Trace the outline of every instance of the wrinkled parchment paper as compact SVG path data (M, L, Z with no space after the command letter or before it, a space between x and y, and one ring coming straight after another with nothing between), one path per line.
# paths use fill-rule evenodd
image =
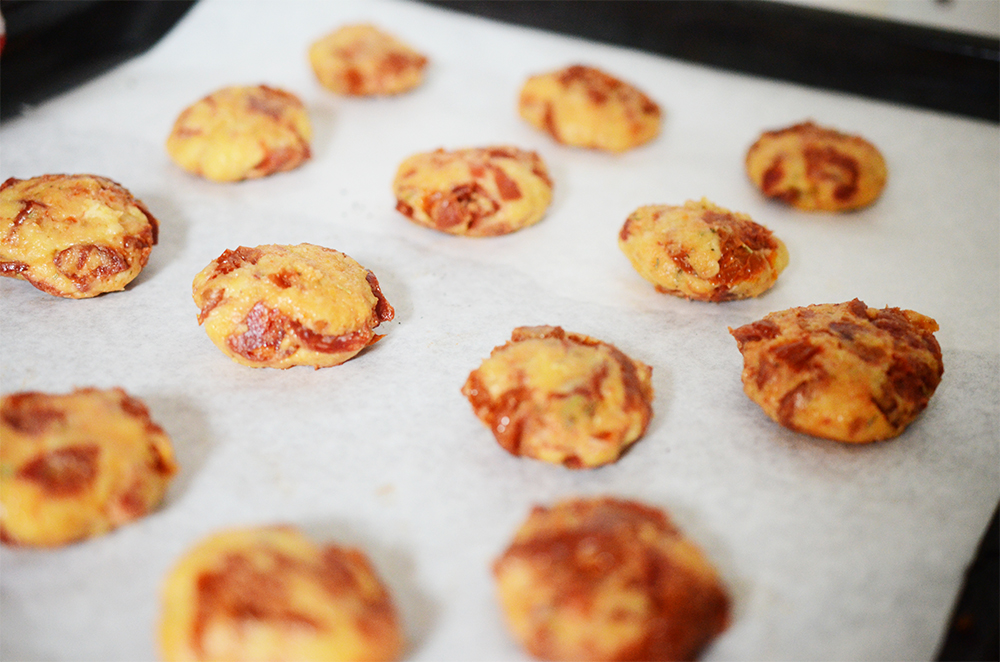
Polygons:
M10 660L139 660L155 658L160 581L179 555L204 536L223 527L280 522L295 524L315 539L363 547L395 594L410 641L407 658L417 660L517 660L525 657L504 628L489 569L533 504L579 495L616 494L663 507L718 567L734 599L733 623L704 659L931 659L967 565L1000 494L998 451L1000 283L997 125L709 69L642 53L494 23L412 3L391 1L283 2L203 0L149 53L0 127L1 177L84 172L112 177L144 201L161 222L160 240L145 271L125 291L87 300L60 300L10 278L0 282L3 390L67 391L77 386L122 387L145 402L174 441L181 470L159 512L102 538L51 551L2 549L0 652ZM864 446L843 445L790 432L771 422L741 391L741 356L726 330L792 306L845 301L857 297L874 307L908 307L939 320L945 376L927 411L897 440ZM555 324L605 340L654 367L655 414L646 436L617 465L577 472L505 454L458 391L470 371L518 325ZM228 247L309 242L340 249L373 271L397 314L382 341L342 367L250 370L224 357L198 325L189 287L195 274ZM639 277L617 246L617 233L629 212L646 203L678 204L703 196L765 224L788 244L792 261L773 290L754 300L713 305L661 295ZM390 185L398 163L415 151L509 143L541 153L556 183L552 207L540 225L490 240L455 238L416 226L395 211ZM296 171L246 183L219 184L197 179L170 163L162 144L182 108L221 86L259 82L295 91L307 104L315 130L312 160ZM759 132L806 119L868 137L887 157L891 178L883 197L868 210L839 216L798 212L761 198L744 176L742 157ZM574 63L592 64L631 81L660 103L666 113L662 136L645 147L617 156L559 146L516 116L516 95L526 76ZM372 21L430 56L425 85L397 99L345 99L324 91L314 79L305 55L310 42L343 23Z

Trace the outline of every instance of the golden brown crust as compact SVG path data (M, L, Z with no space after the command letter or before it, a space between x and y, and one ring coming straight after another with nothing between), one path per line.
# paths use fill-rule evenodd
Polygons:
M227 250L197 275L192 286L193 297L200 310L198 320L214 343L234 361L252 367L287 368L298 365L328 367L343 363L383 337L373 332L377 326L394 318L394 310L382 293L376 276L342 252L311 244L300 244L295 246L267 245Z
M214 92L185 109L176 120L166 143L167 152L176 164L188 171L214 181L231 182L263 177L299 167L311 157L310 142L312 133L310 121L304 106L297 96L287 91L263 85L227 87Z
M628 217L619 234L619 245L640 275L655 285L658 291L692 299L718 302L758 296L770 288L788 262L788 253L784 243L763 226L756 223L747 215L727 210L704 199L698 202L688 201L682 206L655 205L640 207Z
M395 95L408 91L420 85L428 59L398 39L369 24L345 25L313 43L309 51L309 59L316 77L324 87L339 94L353 96Z
M493 564L501 604L513 634L533 656L548 660L693 660L729 623L730 600L714 569L695 546L683 537L662 511L634 501L611 498L568 499L550 508L535 507L507 549Z
M494 349L489 358L470 374L462 389L478 418L487 425L501 446L510 453L576 468L592 468L616 461L627 448L642 436L652 415L653 392L650 367L627 356L612 345L581 334L568 333L558 326L516 328L509 342Z
M900 434L926 407L943 374L942 352L933 334L939 327L933 319L909 310L895 308L873 309L856 299L847 303L815 305L772 313L758 321L730 330L744 357L743 383L745 392L775 421L795 431L845 442L869 442L892 438Z
M57 546L100 535L149 513L159 504L176 469L172 446L165 432L151 420L146 406L119 388L107 390L85 388L61 396L30 391L5 395L0 402L0 538L5 544L48 547Z
M50 174L24 180L10 178L0 185L0 275L26 280L39 289L56 296L72 298L90 298L105 292L120 291L141 272L158 237L158 222L141 201L119 184L105 177L84 174L76 175Z
M406 644L391 596L362 551L333 545L318 547L291 526L232 529L209 536L187 553L164 581L160 634L161 654L168 661L284 659L327 661L387 661L399 659Z
M552 184L545 163L537 153L508 146L492 146L448 151L441 149L408 157L399 167L393 185L399 211L418 224L451 234L480 237L506 234L537 223L544 215L551 200Z
M623 152L648 142L659 134L662 114L659 106L641 91L632 85L593 67L580 65L572 65L563 69L530 77L523 86L519 96L518 107L520 115L533 126L547 133L559 143L614 152Z
M887 168L883 156L875 146L860 136L845 134L807 121L784 129L764 132L748 151L745 162L748 175L755 185L766 195L807 211L846 211L868 206L879 197L887 181Z

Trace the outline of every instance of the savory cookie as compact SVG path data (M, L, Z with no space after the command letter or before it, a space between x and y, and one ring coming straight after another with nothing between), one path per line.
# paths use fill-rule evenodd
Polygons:
M318 546L289 525L226 530L207 537L183 556L164 580L159 634L161 654L166 662L277 660L322 661L387 661L399 659L406 644L391 596L362 551L332 545Z
M367 23L342 27L312 44L309 51L309 59L317 79L326 88L338 94L356 96L393 95L408 91L416 87L422 82L424 69L428 62L427 58L394 37Z
M146 405L117 388L106 390L88 388L57 395L34 392L23 392L5 395L0 402L0 538L5 544L52 547L94 537L148 514L160 503L176 468L171 441L162 429L151 421Z
M887 181L887 168L884 158L877 148L862 137L844 134L832 129L820 127L810 121L782 129L764 132L748 150L745 163L749 178L766 195L807 211L843 211L856 209L869 205L879 197Z
M535 507L508 547L492 566L501 604L512 633L531 654L545 660L692 660L729 625L730 599L713 566L693 543L686 539L662 511L637 502L612 498L569 499L550 507Z
M540 326L515 328L510 341L493 349L489 357L469 375L462 389L480 420L489 427L500 445L508 452L574 468L591 468L615 462L627 448L642 436L652 415L653 388L651 381L652 368L627 356L612 345L581 334L567 333L561 327Z
M772 419L791 430L844 442L869 442L896 437L926 407L943 375L942 352L933 334L939 327L935 320L912 311L895 308L873 309L856 299L847 303L815 305L770 313L761 320L730 330L744 358L742 377L745 392Z
M222 88L190 106L179 115L166 142L167 152L178 165L188 171L214 181L231 182L262 177L296 168L310 158L311 123L302 102L292 93L263 85Z
M659 134L661 122L661 111L658 105L637 88L604 72L590 66L575 65L556 71L529 77L520 92L518 107L521 117L537 128L548 133L559 143L614 152L623 152L649 142Z
M545 163L537 153L506 146L495 146L447 151L441 149L408 157L399 167L393 185L398 210L416 223L451 234L480 237L506 234L537 223L544 215L551 201L552 185Z
M783 242L772 235L771 231L755 222L745 214L732 212L703 199L699 202L688 201L682 206L655 205L640 207L628 217L619 234L619 245L639 274L655 285L658 291L688 298L715 302L754 297L769 289L788 263L788 252Z
M287 368L298 365L328 367L343 363L383 337L372 330L380 324L394 319L394 311L383 295L374 274L340 251L310 244L272 245L226 250L194 278L193 297L200 310L198 318L212 341L234 361L250 367Z
M0 275L26 280L39 289L57 296L73 298L90 298L106 292L123 290L142 270L158 237L158 222L141 201L120 185L107 178L91 175L60 175L53 174L22 180L11 178L0 185Z

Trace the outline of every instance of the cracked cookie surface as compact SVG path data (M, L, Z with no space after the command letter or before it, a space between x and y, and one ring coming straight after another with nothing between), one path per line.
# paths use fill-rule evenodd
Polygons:
M164 580L159 635L162 658L169 662L193 661L296 660L321 662L388 661L399 659L406 643L391 595L362 550L334 545L318 545L291 526L263 526L224 530L208 536L184 554Z
M552 183L545 163L537 153L508 146L494 146L448 151L442 149L414 155L403 161L399 167L393 183L393 191L397 199L397 210L416 223L450 234L480 237L507 234L535 224L543 218L552 199Z
M730 330L744 358L742 377L745 392L773 420L790 429L823 438L859 443L888 439L899 435L925 408L943 376L942 352L934 334L939 328L936 321L917 312L895 308L874 309L856 299L846 303L814 305L770 313L761 320Z
M608 151L617 153L629 150L651 141L659 134L662 120L662 112L659 106L643 92L631 84L591 66L573 65L563 69L529 77L521 89L518 101L518 109L521 117L534 127L549 134L557 142L567 145Z
M309 59L316 77L324 87L336 93L349 96L383 96L404 93L422 84L424 70L428 63L427 57L418 52L402 41L370 24L355 24L341 27L313 43L309 50Z
M566 499L550 507L536 506L493 566L500 602L513 636L535 657L548 660L692 660L729 626L730 600L717 572L700 550L677 529L662 510L634 501L608 497Z
M123 290L143 269L158 238L159 223L142 202L119 184L105 177L83 174L73 175L51 174L23 180L10 177L0 187L0 275L28 281L37 288L52 295L69 298L90 298L103 293Z
M101 535L148 514L160 503L177 468L170 439L159 425L151 420L146 405L119 388L109 389L83 388L67 394L24 392L5 395L0 402L0 538L5 544L47 547L58 546Z
M500 445L511 454L528 457L573 468L592 468L617 461L623 452L643 435L652 415L653 388L651 381L652 368L627 356L612 345L581 334L565 332L560 326L516 327L509 342L496 348L468 378L462 389L477 416L491 431Z
M373 332L376 327L393 319L395 312L382 293L376 276L348 256L336 250L310 244L293 245L265 245L227 250L198 274L193 281L192 295L200 310L198 320L217 347L236 362L252 367L288 368L299 365L327 367L343 363L383 337Z
M884 157L874 145L860 136L847 134L809 122L805 122L782 129L764 132L746 153L745 165L749 178L766 196L777 199L804 211L849 211L870 205L880 196L887 182L888 172Z
M655 285L658 291L687 298L715 302L756 297L771 288L788 263L789 257L785 244L768 230L745 214L729 211L703 199L697 202L688 200L683 206L653 205L641 207L629 216L619 233L619 246L641 276Z
M234 86L221 89L196 102L181 112L174 124L166 142L166 150L173 161L182 168L192 173L217 182L232 182L263 177L297 168L311 157L312 128L306 109L298 97L290 92L265 85L251 86Z

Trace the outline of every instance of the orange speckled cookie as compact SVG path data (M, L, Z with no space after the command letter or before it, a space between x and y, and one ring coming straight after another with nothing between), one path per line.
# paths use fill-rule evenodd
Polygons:
M106 390L84 388L62 395L26 392L5 395L0 402L0 538L5 544L46 547L58 546L101 535L150 513L161 501L176 470L172 445L164 431L151 420L146 405L117 388Z
M658 291L688 298L715 302L754 297L768 290L788 263L788 252L783 242L745 214L730 211L703 199L699 202L689 201L682 206L655 205L640 207L628 217L619 234L619 246L641 276L655 285Z
M869 442L897 437L927 405L943 375L942 353L933 333L939 329L935 320L910 310L894 308L873 309L856 299L847 303L815 305L770 313L761 320L730 330L744 358L742 377L745 393L775 421L794 431L844 442Z
M660 131L662 113L658 105L641 91L632 85L593 67L574 65L560 70L530 77L521 89L518 105L520 116L535 127L550 134L557 142L568 145L617 152L623 152L651 141Z
M24 180L10 178L0 185L0 275L26 280L39 289L56 296L72 298L90 298L102 293L122 290L141 272L158 237L158 222L141 201L119 184L107 178L91 175L60 175L52 174Z
M745 162L747 173L755 185L767 196L778 199L805 211L845 211L857 209L871 204L879 197L886 184L887 168L884 158L876 147L860 136L849 135L808 122L782 129L764 132L748 151Z
M452 234L480 237L507 234L534 224L542 219L551 201L552 185L545 163L537 153L506 146L495 146L447 151L441 149L408 157L399 167L393 185L399 211L418 224Z
M227 250L198 274L193 281L193 297L200 310L198 318L212 341L234 361L252 367L288 368L299 365L326 367L342 364L384 336L374 334L374 328L394 318L394 311L383 295L375 275L348 256L336 250L310 244L293 245L266 245Z
M423 79L423 72L428 62L427 58L396 38L369 24L356 24L342 27L313 43L309 51L309 59L317 79L326 88L336 93L353 96L394 95L408 91L420 85Z
M652 368L627 356L610 344L579 334L565 332L560 326L516 327L509 342L494 349L486 360L470 374L462 389L480 420L487 425L501 446L513 455L525 456L573 468L591 468L615 462L625 450L642 436L652 415L653 388L651 381Z
M190 172L218 182L232 182L262 177L296 168L311 157L310 145L312 130L308 115L302 102L292 93L264 85L228 87L218 90L185 109L176 120L166 143L167 152L176 164Z
M495 562L493 568L501 604L514 637L535 657L546 660L647 661L692 660L729 626L730 600L714 568L695 545L686 539L661 510L637 502L612 498L569 499L550 507L535 507L515 536L512 543Z
M398 660L406 644L391 596L362 551L333 545L318 546L289 525L225 530L203 540L181 558L164 581L159 635L162 658L168 662L275 660L298 660L304 662L373 662Z

